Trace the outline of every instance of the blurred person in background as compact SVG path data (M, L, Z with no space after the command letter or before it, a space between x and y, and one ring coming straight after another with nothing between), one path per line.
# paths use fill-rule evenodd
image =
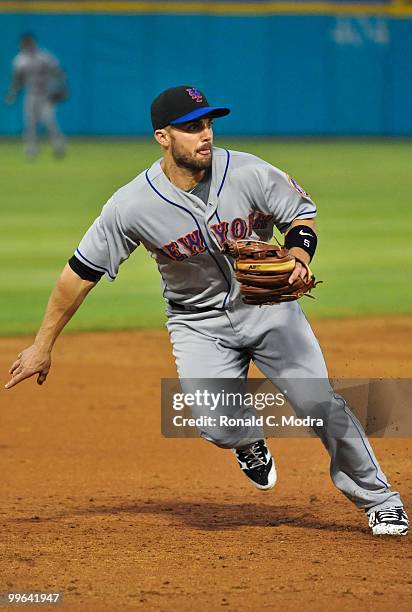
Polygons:
M5 98L5 102L10 105L15 102L17 94L24 87L26 91L24 103L24 115L25 131L24 135L26 156L30 159L35 158L38 153L39 146L38 141L38 124L43 124L48 132L55 157L63 157L65 153L65 141L56 119L55 104L67 99L67 91L65 74L60 68L58 60L50 53L38 47L34 36L30 33L24 33L20 39L20 51L13 60L12 67L12 80Z

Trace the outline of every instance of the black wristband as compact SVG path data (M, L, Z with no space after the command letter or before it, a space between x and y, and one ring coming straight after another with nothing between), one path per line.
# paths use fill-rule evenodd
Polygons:
M315 253L317 244L317 238L316 234L313 229L305 225L298 225L293 227L286 235L285 240L285 246L288 250L293 247L298 247L302 249L308 253L312 259Z
M104 272L100 272L93 269L82 262L74 255L67 261L69 265L74 272L84 280L87 280L93 282L98 282L102 276L103 276Z

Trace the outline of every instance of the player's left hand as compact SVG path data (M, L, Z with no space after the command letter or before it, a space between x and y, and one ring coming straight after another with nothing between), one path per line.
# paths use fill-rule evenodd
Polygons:
M235 277L240 284L240 291L243 301L247 304L259 305L268 304L278 304L299 299L305 295L311 297L310 292L318 283L310 270L306 261L310 259L307 253L301 249L287 249L262 241L244 240L226 241L222 248L223 253L234 258Z

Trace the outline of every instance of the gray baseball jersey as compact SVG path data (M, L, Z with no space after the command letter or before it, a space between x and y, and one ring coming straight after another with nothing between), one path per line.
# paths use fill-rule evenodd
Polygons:
M186 192L173 185L164 174L158 161L113 195L79 245L76 255L83 263L98 271L104 271L109 280L114 280L121 265L141 242L156 260L164 283L164 297L178 304L200 308L211 307L224 310L238 295L238 285L233 279L233 269L230 260L221 253L220 247L226 239L245 239L271 240L274 226L284 232L294 219L310 219L316 216L316 207L307 194L285 173L253 155L214 148L211 181L207 205L194 193Z
M59 64L56 58L50 52L38 49L30 53L23 51L18 54L13 61L13 73L25 86L28 94L41 95L47 95L50 81L59 71Z
M275 226L283 233L295 219L313 219L316 214L315 204L299 185L285 173L253 155L214 148L211 176L189 193L173 185L164 174L159 161L114 194L83 238L75 254L74 271L78 265L114 280L121 265L141 242L156 259L164 283L164 295L169 304L167 325L179 374L185 393L204 387L203 379L220 382L224 378L241 384L246 378L251 358L271 382L286 391L297 414L302 417L318 415L320 409L325 410L332 426L315 430L330 454L332 480L337 488L359 507L369 512L402 504L399 494L391 489L360 425L342 398L335 394L329 383L326 365L320 347L306 318L297 302L287 302L274 306L250 306L241 301L231 261L221 253L220 247L226 239L271 239ZM223 448L242 448L262 437L264 433L248 426L246 418L254 416L246 406L240 410L246 424L230 427L206 426L199 427L201 437ZM202 416L203 407L194 405L193 416ZM224 405L221 409L230 417L237 414ZM336 426L345 434L336 436Z

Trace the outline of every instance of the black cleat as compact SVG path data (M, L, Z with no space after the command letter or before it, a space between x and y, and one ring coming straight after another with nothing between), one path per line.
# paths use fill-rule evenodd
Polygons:
M380 510L370 513L369 514L369 527L371 528L373 535L406 535L409 527L409 522L407 514L401 506Z
M239 449L232 449L238 461L240 467L249 480L260 490L268 490L274 487L277 477L275 463L267 446L265 440L262 439L246 447Z

